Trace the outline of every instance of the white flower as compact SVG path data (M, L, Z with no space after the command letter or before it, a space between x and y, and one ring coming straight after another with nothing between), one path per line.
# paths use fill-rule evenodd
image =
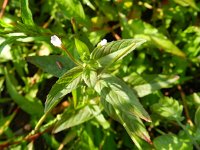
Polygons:
M52 36L51 37L51 42L54 46L59 47L61 47L62 43L60 39L55 35L54 35Z
M103 46L107 44L107 40L106 39L102 39L104 40L100 40L102 41L98 43L98 46Z

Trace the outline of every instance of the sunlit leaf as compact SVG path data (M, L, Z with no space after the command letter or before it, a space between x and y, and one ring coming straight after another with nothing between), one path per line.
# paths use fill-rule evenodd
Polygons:
M141 39L125 39L123 40L115 41L108 43L104 45L103 46L99 45L93 50L90 57L94 60L98 60L102 66L104 66L123 58L124 57L131 52L136 48L145 42L147 40Z
M84 57L88 57L89 59L90 52L86 44L79 40L80 39L75 38L75 42L76 48L79 54L80 58L84 61L86 59L88 59Z
M182 116L183 106L179 104L177 100L175 100L172 98L166 97L164 97L160 99L158 103L155 104L151 107L153 112L166 119L171 120L175 120L176 122L176 120L180 121L184 118Z
M30 25L34 25L34 24L31 11L29 8L29 0L21 0L21 16L24 23L25 24Z
M151 121L151 120L148 114L139 101L133 90L128 86L121 80L116 77L106 74L105 74L101 76L101 78L97 83L95 87L95 89L103 99L104 99L109 103L113 105L113 107L119 109L119 110L143 119L147 121Z
M139 118L129 114L129 113L121 111L115 108L109 103L106 100L102 99L101 100L101 101L104 107L104 109L108 114L111 117L122 124L135 144L140 148L140 145L137 140L136 136L137 136L150 143L151 143L150 137L144 125L140 119Z
M156 149L161 150L159 149L164 149L162 150L167 149L165 150L172 149L187 150L191 150L193 149L191 144L188 142L186 143L185 141L181 141L181 139L180 139L176 136L172 134L165 134L167 135L162 135L155 138L153 142Z
M47 96L47 98L45 104L45 111L46 113L56 106L60 101L62 97L71 92L72 92L73 89L78 88L76 87L80 84L82 72L82 68L80 67L75 67L67 72L57 80L58 81L54 84L49 93Z

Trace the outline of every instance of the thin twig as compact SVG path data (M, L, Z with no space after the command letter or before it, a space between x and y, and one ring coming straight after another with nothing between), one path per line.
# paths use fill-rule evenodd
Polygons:
M5 9L8 3L8 0L4 0L0 13L0 20L3 16L5 11Z
M189 114L189 112L186 99L185 96L185 94L182 89L181 85L178 85L177 88L179 90L183 104L184 109L187 121L190 125L191 126L193 126L193 124Z

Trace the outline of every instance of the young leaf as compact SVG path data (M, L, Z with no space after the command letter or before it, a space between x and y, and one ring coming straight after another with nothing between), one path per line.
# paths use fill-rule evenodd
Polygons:
M75 38L75 42L76 48L78 52L81 59L82 60L84 61L86 56L87 57L89 58L90 52L86 44L79 40L80 39Z
M183 106L181 105L179 105L178 101L177 101L172 98L166 97L164 97L160 99L158 103L155 104L151 107L152 111L161 116L169 120L176 120L174 121L178 120L181 121L183 119L182 114Z
M72 69L67 72L57 80L58 81L54 84L49 93L47 96L47 98L45 104L45 113L49 112L52 108L53 108L60 102L61 98L72 91L72 90L77 88L81 81L82 72L82 68L78 66Z
M109 103L106 100L102 99L101 100L102 105L103 103L104 109L107 113L110 116L114 119L122 124L126 130L133 141L137 146L139 149L140 145L136 139L137 139L136 136L140 137L141 138L149 143L151 143L150 137L144 125L140 119L139 118L129 114L129 113L124 112L119 110L115 108Z
M159 75L144 75L142 76L138 74L132 73L132 74L126 77L124 77L124 81L130 84L136 92L139 97L143 97L154 92L155 91L164 88L168 88L174 84L179 78L179 76L175 76Z
M148 114L139 101L133 90L128 86L121 80L116 77L112 76L108 74L103 74L99 80L96 84L95 89L100 96L108 102L113 105L113 107L119 110L135 116L143 119L150 122L151 120Z
M97 72L95 70L89 69L86 68L83 73L83 79L85 83L86 83L88 87L94 87L97 81L98 76L97 78Z
M29 8L29 0L21 0L21 16L24 23L24 24L28 25L32 25L33 27L34 24L31 11Z
M19 94L12 82L10 78L10 74L8 73L7 69L5 69L6 81L6 85L8 92L13 100L17 103L20 108L29 114L33 116L35 116L40 117L43 113L43 107L41 102L39 101L32 101L26 98Z
M29 62L35 65L46 72L47 72L57 77L61 77L64 73L74 67L75 65L68 57L55 55L51 55L49 56L31 56L26 58L28 62Z
M90 58L94 60L98 60L102 66L103 66L114 63L116 61L123 58L124 57L134 50L136 48L145 42L147 40L141 39L123 39L125 40L114 41L106 44L102 46L101 45L96 47L92 52L90 56Z
M101 110L98 105L92 105L90 106L88 105L84 107L79 109L80 110L75 110L67 111L62 114L61 118L56 124L54 129L54 133L56 133L66 129L83 123L91 119L95 116L99 114L101 111Z

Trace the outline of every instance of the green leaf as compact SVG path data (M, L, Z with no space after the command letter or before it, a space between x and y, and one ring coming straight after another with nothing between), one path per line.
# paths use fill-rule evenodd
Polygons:
M87 56L89 59L90 52L86 44L79 40L80 39L75 38L75 44L78 52L81 59L81 60L85 61L83 60L87 59Z
M82 5L79 0L60 0L55 2L59 3L58 4L60 10L61 8L62 13L69 19L75 18L75 20L79 21L77 22L85 23L87 19L86 18L83 7L82 6ZM86 23L85 25L87 25Z
M124 15L122 13L121 16L121 21L122 25L124 28L123 33L123 37L126 38L141 38L145 39L150 42L149 43L154 45L160 49L168 53L170 53L178 56L185 57L185 54L171 41L164 35L161 33L159 33L159 31L151 25L142 21L142 20L137 19L133 20L129 20L129 22L127 22Z
M128 76L123 78L125 82L129 83L133 88L136 92L139 97L143 97L154 92L155 91L164 88L168 88L174 84L179 78L179 76L175 76L159 75L141 75L134 73L132 73L132 74Z
M62 114L61 118L56 124L53 132L56 133L62 131L66 129L83 123L89 120L98 115L101 111L101 110L98 105L88 105L84 107L77 110L73 110L69 111L68 110Z
M191 150L193 149L191 144L188 142L183 141L176 136L172 134L165 134L167 135L162 135L155 138L153 142L156 149L157 150L170 150L168 149L176 150L174 149L183 150Z
M124 127L133 141L137 146L140 150L141 149L140 145L137 140L136 136L141 138L149 143L151 143L150 137L144 125L140 119L139 118L129 114L129 113L124 112L119 110L115 108L109 103L106 100L102 99L101 100L101 101L104 107L104 109L107 113L110 116L114 119L121 123Z
M182 116L183 106L181 105L179 105L178 101L173 99L174 98L164 97L160 99L159 102L153 105L152 106L151 108L153 112L157 114L166 119L171 120L176 120L174 121L178 120L180 121L184 118Z
M139 101L133 90L128 86L123 81L116 77L112 76L108 74L103 74L97 83L95 87L95 89L99 95L109 103L113 105L113 107L119 110L143 119L150 122L151 120L148 114Z
M35 65L46 72L47 72L57 77L61 77L64 73L74 67L75 65L69 58L65 56L51 55L49 56L33 56L27 57L27 61Z
M33 116L35 116L40 117L43 113L43 107L40 101L36 101L35 99L30 100L19 94L12 82L11 79L10 75L12 75L8 73L7 69L5 69L6 81L6 85L8 92L13 100L14 101L17 103L20 108L29 114Z
M107 66L124 57L134 50L136 48L145 42L147 40L141 39L125 39L123 40L122 40L110 42L104 45L103 46L99 45L93 50L90 56L90 58L94 60L98 60L102 66Z
M0 53L1 53L5 46L9 44L11 44L19 38L21 37L19 36L17 37L10 37L6 38L6 40L0 44ZM24 36L23 35L23 37L24 37Z
M196 111L195 115L195 119L194 120L196 125L199 130L200 130L200 106L199 106Z
M31 11L29 8L29 0L21 0L21 16L24 23L24 24L34 26L34 24Z
M53 108L60 102L61 98L65 96L67 94L71 92L72 92L72 90L76 89L80 83L81 82L82 68L78 66L72 69L67 72L57 80L58 81L54 84L49 93L47 96L47 98L45 104L45 113L49 112Z

